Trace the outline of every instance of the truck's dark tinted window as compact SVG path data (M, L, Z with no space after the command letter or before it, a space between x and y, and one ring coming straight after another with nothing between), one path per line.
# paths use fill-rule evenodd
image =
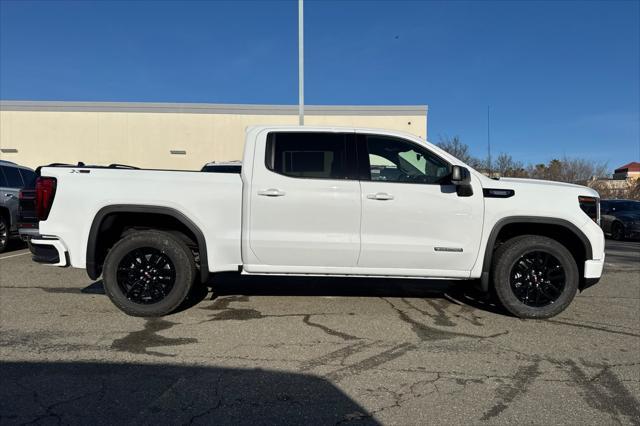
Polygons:
M366 137L369 155L370 171L370 177L372 181L438 184L446 181L450 172L450 167L448 163L426 149L415 144L396 138L371 135Z
M241 173L241 165L205 165L201 170L202 172L215 173Z
M35 186L36 175L33 171L25 169L19 169L20 174L21 174L25 189L26 188L34 188Z
M5 168L1 167L0 168L0 187L7 187L7 183L6 179L4 175L3 169Z
M266 162L267 168L277 173L294 177L333 179L348 179L347 154L347 134L298 132L269 133L266 152Z
M10 167L2 166L2 170L7 181L6 186L13 188L23 188L23 182L19 172L16 167Z

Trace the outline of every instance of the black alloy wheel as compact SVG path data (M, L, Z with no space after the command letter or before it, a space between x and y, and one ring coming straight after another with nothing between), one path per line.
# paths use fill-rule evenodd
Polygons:
M195 280L197 273L193 252L178 234L154 230L141 230L132 232L122 237L108 252L103 265L103 284L107 295L118 308L129 315L147 317L157 317L172 313L185 301Z
M521 235L507 240L496 249L493 255L491 271L493 290L501 303L510 313L518 317L536 319L549 318L559 314L567 308L578 292L580 277L577 261L567 247L560 242L549 237L540 235Z
M548 252L544 251L531 251L523 255L516 261L511 270L510 277L510 285L513 292L520 302L532 307L543 307L551 304L557 301L564 291L566 279L566 275L561 263L557 258Z
M143 305L156 303L164 299L172 289L175 283L176 275L175 267L169 257L159 250L151 247L141 247L133 250L126 254L119 263L117 273L117 279L118 285L126 298L132 302Z

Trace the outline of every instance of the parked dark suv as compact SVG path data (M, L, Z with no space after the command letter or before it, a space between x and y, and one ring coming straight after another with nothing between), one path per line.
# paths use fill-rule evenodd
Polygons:
M7 248L9 238L18 237L18 219L19 191L26 187L34 187L36 175L34 171L26 167L18 165L12 162L0 160L0 252L2 252Z
M601 226L605 234L610 236L616 240L622 240L626 238L633 238L640 237L640 201L626 200L601 200Z

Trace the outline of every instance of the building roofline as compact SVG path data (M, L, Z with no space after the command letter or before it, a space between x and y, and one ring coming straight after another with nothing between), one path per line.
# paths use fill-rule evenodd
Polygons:
M58 101L22 101L0 100L0 111L94 112L171 113L267 115L298 115L298 105L273 105L239 104L178 103L117 102L80 102ZM427 105L330 105L305 105L305 115L342 115L365 116L385 116L422 115L426 117L428 109Z
M640 171L640 162L634 162L636 161L625 164L619 167L614 170L614 173L632 172L636 172Z

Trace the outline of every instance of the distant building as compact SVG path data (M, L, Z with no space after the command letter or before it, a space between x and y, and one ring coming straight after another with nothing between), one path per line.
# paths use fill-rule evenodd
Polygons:
M598 191L602 198L621 199L630 198L635 186L640 182L640 162L631 162L615 169L612 178L593 178L589 180L577 183L588 186Z
M636 178L640 177L640 162L631 162L616 169L615 170L613 175L613 179L623 179Z
M294 125L298 123L298 105L244 105L88 102L8 101L0 101L0 158L31 167L55 162L97 164L123 163L141 167L198 170L207 162L239 160L243 157L245 129L253 125ZM408 132L427 139L427 105L381 106L322 106L306 105L305 110L305 125L312 126L376 127Z

